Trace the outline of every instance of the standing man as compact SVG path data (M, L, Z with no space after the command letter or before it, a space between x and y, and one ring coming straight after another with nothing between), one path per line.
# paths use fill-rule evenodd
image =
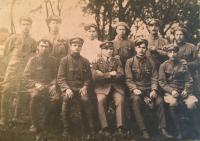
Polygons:
M146 56L146 53L148 45L148 41L145 39L136 39L135 44L135 46L136 56L133 57L127 60L126 67L125 66L126 81L129 89L131 93L132 105L133 110L136 117L136 120L142 133L143 138L147 139L150 138L148 132L144 123L144 118L142 114L142 103L146 103L151 109L156 108L157 108L157 114L159 123L159 128L161 132L162 135L167 138L171 138L172 136L167 133L166 128L166 122L164 108L163 99L158 94L158 75L157 70L155 64L152 59Z
M67 39L60 35L60 26L62 22L61 18L58 16L52 15L48 17L46 21L47 23L48 29L49 27L49 33L48 35L43 38L45 38L49 40L53 46L53 48L51 54L53 56L57 58L59 63L61 59L61 58L67 56L67 55L69 52L69 47Z
M19 100L21 99L20 94L18 91L21 89L21 77L28 59L32 56L33 56L36 50L36 43L34 39L29 35L32 24L32 20L30 17L22 16L19 21L21 30L21 34L16 34L12 36L6 41L5 48L6 50L4 55L7 57L9 56L9 62L6 71L4 79L5 84L4 84L2 93L1 106L1 114L0 125L5 125L6 119L7 119L6 114L7 103L6 101L13 93L16 94L17 92L17 99L15 112L14 116L14 120L17 120L19 112L19 104L20 104Z
M177 138L181 140L182 136L180 125L180 119L178 115L180 111L179 107L183 107L184 106L187 108L188 112L188 116L191 116L191 119L194 124L194 126L197 130L198 134L200 133L199 122L199 114L197 109L197 105L198 99L192 94L193 88L192 90L193 81L187 66L187 62L183 59L178 58L178 53L179 47L172 44L171 44L167 46L167 52L169 59L163 63L161 65L159 71L159 83L161 87L165 92L165 94L164 98L165 102L169 104L170 110L170 112L178 133Z
M81 52L81 55L87 59L88 59L91 64L101 53L101 50L99 46L101 43L102 42L98 40L97 30L97 26L94 24L89 24L87 25L86 25L84 29L85 29L86 33L86 37L84 41L83 48Z
M49 98L53 98L50 96L55 94L53 93L56 93L56 87L57 65L58 65L57 61L55 57L50 56L50 53L52 49L52 45L51 45L50 41L49 41L45 39L42 39L38 41L37 50L38 50L38 54L30 59L27 64L24 71L25 84L29 90L30 92L31 97L30 104L30 113L32 125L29 131L36 132L39 136L43 134L44 129L44 125L46 117L47 112L50 104L50 100L53 101Z
M100 133L104 134L105 135L109 135L108 128L108 124L106 116L106 112L105 109L108 98L112 97L114 101L116 108L116 123L117 133L122 134L124 126L124 87L123 83L124 73L120 59L118 58L113 57L113 52L114 48L113 46L113 42L109 41L106 41L100 45L102 55L103 56L98 59L92 64L92 71L94 82L94 90L97 96L98 113L101 127Z
M63 58L61 61L58 73L58 83L61 88L63 101L62 106L62 118L64 126L64 130L63 135L65 137L69 136L69 131L70 115L71 111L70 109L72 102L74 98L78 100L84 114L88 122L90 130L90 133L94 132L93 121L93 117L91 113L91 103L89 99L88 93L88 89L91 78L91 72L90 65L89 61L81 56L80 54L84 41L82 38L78 37L74 37L69 40L70 48L70 54Z
M155 63L157 71L158 71L160 64L166 60L167 59L167 55L165 51L163 50L164 46L168 44L167 40L159 36L159 27L160 21L157 19L150 19L147 23L148 25L148 29L150 33L148 39L148 45L147 56L150 56L153 60Z
M198 54L198 50L197 47L196 47L192 44L185 41L185 38L187 31L186 29L181 27L178 27L174 29L174 35L175 39L174 44L178 46L179 49L178 54L177 54L180 59L185 59L187 62L188 68L191 74L194 81L193 80L194 86L193 84L193 89L196 91L197 88L195 87L197 86L196 83L198 81L196 77L195 76L195 71L198 70L199 66Z
M125 22L118 22L118 24L116 26L116 32L117 34L114 40L113 39L114 49L114 56L119 54L122 65L123 69L125 68L125 64L127 60L128 59L132 57L133 57L134 53L134 43L130 40L128 38L128 32L130 28L128 26Z

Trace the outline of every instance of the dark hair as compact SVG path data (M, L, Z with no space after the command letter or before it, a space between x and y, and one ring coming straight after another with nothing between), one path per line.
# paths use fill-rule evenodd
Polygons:
M37 40L37 45L38 47L41 42L47 43L47 41L50 49L50 52L53 48L53 46L51 42L47 39L42 38L42 40L41 38L38 42Z

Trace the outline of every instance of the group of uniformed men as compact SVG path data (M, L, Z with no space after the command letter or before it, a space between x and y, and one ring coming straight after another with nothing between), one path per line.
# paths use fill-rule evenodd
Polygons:
M73 99L77 99L80 105L84 117L87 121L90 135L95 134L94 114L95 110L92 96L97 98L96 104L100 126L99 134L106 136L110 135L107 117L107 103L112 99L115 105L116 129L116 134L123 134L125 130L125 115L126 109L125 103L131 101L130 105L143 138L148 139L150 136L145 124L143 109L145 105L151 109L156 109L158 118L158 127L162 135L167 138L174 137L167 132L167 127L164 103L169 104L169 110L177 131L177 138L182 138L181 126L178 113L180 108L186 107L188 113L198 134L200 134L198 110L198 88L196 87L199 80L195 76L199 69L199 56L198 48L192 44L185 42L184 37L187 31L183 28L177 27L174 32L175 40L173 44L168 44L166 40L159 36L159 20L155 19L151 19L148 23L148 28L150 33L148 39L139 37L132 41L127 38L128 25L123 22L119 22L116 26L116 36L114 40L102 42L97 39L97 28L95 24L90 24L85 26L86 35L87 39L77 36L67 39L63 38L59 32L59 27L61 23L61 18L57 16L50 16L46 21L49 28L49 34L37 42L30 36L29 32L31 28L32 22L31 17L21 17L19 21L21 28L21 33L13 35L6 40L4 56L9 57L9 62L5 73L3 89L1 93L1 114L0 125L6 125L6 100L9 95L16 94L17 98L16 106L13 121L19 121L21 91L27 91L30 95L30 108L31 124L30 131L40 134L44 131L44 122L51 106L56 108L56 104L60 99L62 100L61 115L64 128L63 135L65 137L69 136L71 106Z

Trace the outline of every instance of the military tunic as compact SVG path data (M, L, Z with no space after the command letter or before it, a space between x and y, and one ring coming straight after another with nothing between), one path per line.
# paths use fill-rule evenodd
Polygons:
M121 62L119 58L112 57L108 58L108 60L104 58L106 57L101 57L95 61L92 65L92 71L94 83L94 89L97 96L98 104L98 113L101 126L102 129L109 126L108 125L105 109L105 104L108 97L106 96L110 95L112 96L115 103L116 109L116 121L117 127L123 127L124 125L124 84L123 86L124 78L124 70L123 70ZM116 76L111 76L109 72L116 71ZM102 73L100 74L95 71L99 71Z

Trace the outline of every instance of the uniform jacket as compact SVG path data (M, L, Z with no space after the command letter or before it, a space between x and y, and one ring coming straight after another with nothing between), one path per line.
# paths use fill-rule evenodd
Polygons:
M66 57L69 52L69 47L68 40L60 35L61 34L55 35L50 34L48 35L47 35L43 38L47 39L52 43L53 47L51 54L53 56L57 58L60 63L61 58Z
M45 60L37 55L38 56L31 57L27 64L24 71L24 75L25 81L28 88L33 88L35 87L35 83L40 83L44 85L52 85L56 84L56 80L58 67L58 63L56 58L52 56L50 56L47 58Z
M182 59L178 59L176 63L175 64L172 62L168 60L161 64L159 71L159 83L161 87L165 92L170 93L173 91L171 90L177 90L175 91L181 92L184 90L191 94L192 92L192 83L193 81L188 69L186 61Z
M125 64L127 60L128 59L134 56L135 52L134 51L134 44L131 40L127 39L119 39L117 35L116 37L113 41L114 49L114 56L117 55L121 56L120 57L120 60L122 64L123 69L125 68Z
M124 94L124 84L123 86L124 80L124 73L120 59L116 57L112 57L111 56L110 61L106 61L103 57L101 57L95 61L92 65L92 77L93 75L95 93L100 93L108 95L111 90L111 88L113 88L117 91L122 94ZM116 71L117 73L118 74L114 77L113 77L108 73L112 71ZM100 74L96 73L97 70L102 72L102 74Z
M125 69L126 79L126 83L131 92L132 91L137 88L137 89L145 91L146 90L157 90L158 84L158 74L154 63L151 58L147 57L145 57L140 61L136 56L127 60L126 66Z
M20 34L15 34L8 38L5 45L5 49L4 56L9 58L9 62L7 67L4 80L6 81L13 77L14 76L19 75L17 76L22 76L22 74L26 65L28 60L35 54L36 50L36 42L32 37L28 36L24 36Z
M163 50L166 45L168 44L167 40L161 37L154 38L150 36L148 39L148 47L149 49L147 51L147 56L151 57L154 61L157 67L158 70L158 68L162 62L165 62L163 61L167 60L167 55L166 51ZM156 47L156 50L154 51L151 50L151 47L154 46Z
M60 87L62 92L64 92L68 89L74 90L75 91L80 90L83 86L87 86L87 88L91 79L91 73L90 64L88 60L83 57L79 55L77 55L69 54L61 60L58 72L58 83Z

